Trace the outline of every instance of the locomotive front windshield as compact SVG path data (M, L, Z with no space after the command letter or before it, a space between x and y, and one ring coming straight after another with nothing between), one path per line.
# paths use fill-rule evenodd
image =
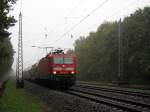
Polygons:
M64 60L64 64L73 64L73 62L72 58L65 57Z
M69 57L63 57L65 58L59 57L55 57L54 59L54 63L57 64L73 64L73 59Z
M55 57L54 59L54 63L57 64L63 64L63 58L61 57Z

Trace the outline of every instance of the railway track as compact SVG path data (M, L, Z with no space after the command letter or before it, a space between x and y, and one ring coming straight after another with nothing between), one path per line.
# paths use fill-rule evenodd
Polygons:
M150 105L145 103L133 101L126 99L127 100L119 98L114 96L108 95L103 94L96 91L91 91L88 89L83 88L79 88L75 87L76 88L71 88L70 90L66 91L66 93L73 95L93 101L93 102L105 104L111 106L115 108L118 108L120 110L134 112L150 112Z
M101 86L90 85L84 84L79 84L77 85L76 86L76 87L85 88L97 90L102 91L110 92L123 94L135 96L146 98L150 98L150 91L144 90L146 91L138 89L133 89L125 88L115 87Z
M70 90L62 91L62 92L73 96L77 96L77 97L82 99L82 98L96 103L98 104L102 104L107 105L111 108L113 109L113 108L121 111L136 112L150 112L150 103L148 103L136 100L130 99L127 95L126 98L120 97L119 97L116 95L113 94L125 94L134 96L135 95L139 97L145 97L143 98L149 97L147 93L147 95L145 95L139 92L135 91L132 90L132 92L130 91L124 90L126 91L120 91L122 90L118 88L112 89L107 88L100 89L99 87L91 85L76 85L69 89ZM139 95L136 95L137 94Z
M106 83L92 82L78 81L77 80L77 84L82 85L88 85L97 86L101 86L114 87L114 88L117 87L125 88L134 89L142 90L146 90L150 91L150 87L147 85L129 85L131 84L127 85L129 84L125 85L121 85L119 86L117 82L117 84L113 83Z
M53 112L57 111L68 112L121 112L117 110L119 109L113 108L110 107L110 106L102 104L94 103L90 101L76 96L72 94L70 94L64 91L50 89L49 87L39 84L33 82L25 81L25 88L30 92L35 95L39 96L40 99L48 105Z

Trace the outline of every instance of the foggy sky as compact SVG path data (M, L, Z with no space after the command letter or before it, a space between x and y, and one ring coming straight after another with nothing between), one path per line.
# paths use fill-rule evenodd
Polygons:
M23 0L21 1L19 0L15 6L14 4L14 11L10 13L12 14L10 15L14 15L17 20L18 20L19 13L21 10L23 17L23 44L24 64L24 68L26 68L37 62L38 60L46 54L45 50L40 49L31 47L31 46L35 45L36 46L48 46L66 48L73 48L73 44L77 38L78 39L81 36L86 36L92 31L96 31L97 27L102 23L105 21L112 21L119 20L121 17L122 19L132 13L139 8L143 8L145 6L149 6L150 2L150 0L108 0L108 1L105 5L100 8L74 29L65 35L63 34L66 32L74 25L80 21L81 19L87 15L99 5L103 2L105 1L103 0ZM17 51L18 33L19 30L18 25L18 21L14 27L9 30L12 32L11 39L13 46L14 50ZM63 38L58 41L59 42L54 43L59 37ZM14 60L13 68L15 68L15 62ZM14 57L16 60L16 55ZM71 37L72 34L72 39Z

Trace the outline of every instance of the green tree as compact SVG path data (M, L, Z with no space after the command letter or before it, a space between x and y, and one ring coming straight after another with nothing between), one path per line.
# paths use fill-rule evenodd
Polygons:
M92 32L86 37L81 37L77 40L76 41L74 45L75 47L75 52L77 56L78 62L78 68L80 79L85 80L95 80L105 82L109 82L116 81L118 78L118 55L118 32L119 22L106 22L99 26L96 32ZM129 16L125 18L124 19L121 23L121 35L123 46L121 50L123 54L123 74L120 78L124 81L128 81L130 83L137 83L150 84L149 79L150 81L150 7L146 7L143 9L139 9Z
M15 21L16 22L13 16L8 15L11 10L13 10L12 6L15 2L16 4L16 0L0 0L0 40L1 40L8 37L8 36L11 34L7 31L10 26L14 26Z
M7 38L3 40L3 42L0 41L0 72L2 73L9 70L10 69L13 62L13 52L14 52L12 48L12 46L10 42L10 40L11 39Z
M145 7L142 11L142 9L137 10L135 13L130 15L130 17L126 17L122 25L123 25L123 30L124 44L124 48L125 56L124 54L125 72L126 76L132 80L130 81L145 83L149 83L150 75L150 51L150 30L150 7Z
M13 60L13 53L14 53L9 37L11 33L9 31L8 33L8 29L12 26L14 26L14 24L16 21L13 16L12 16L9 14L11 10L13 10L12 6L16 3L16 0L0 0L0 75L4 74L2 73L8 71L11 67Z

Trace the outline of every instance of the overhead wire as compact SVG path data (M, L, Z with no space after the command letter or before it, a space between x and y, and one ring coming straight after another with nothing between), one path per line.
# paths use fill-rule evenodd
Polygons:
M64 19L79 19L84 17L86 16L79 16L75 17L67 17Z
M136 1L138 0L135 0L129 4L116 12L107 18L108 19L115 16L119 13L123 11L131 6L137 2L140 2L138 1L140 0Z
M78 22L74 25L66 32L62 35L56 40L51 44L53 44L60 40L71 31L84 21L95 12L109 1L110 0L106 0L99 5L97 7L84 17Z
M140 1L135 0L134 1L130 3L121 9L117 11L110 16L105 19L109 19L115 16L119 13L125 10L134 4ZM98 24L97 22L95 25L92 26L94 26ZM81 32L80 31L80 33L81 33ZM78 34L77 33L77 35L78 35Z
M73 13L77 7L81 6L79 5L85 0L80 0L69 12L68 14L67 14L58 22L57 23L53 28L54 30L57 26L58 28L58 24L60 26L63 22L63 21L67 19L69 15Z
M66 19L71 13L72 15L72 11L73 13L78 6L79 8L79 5L85 0L80 0L70 11L65 17Z

